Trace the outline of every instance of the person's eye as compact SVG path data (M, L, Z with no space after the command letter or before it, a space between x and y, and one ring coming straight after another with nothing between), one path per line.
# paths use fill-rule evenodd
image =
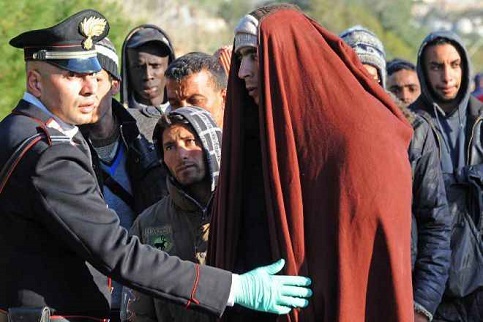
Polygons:
M193 105L199 106L199 104L203 102L203 99L199 98L193 98L191 99L190 99L189 103Z
M187 145L193 146L191 145L196 145L196 140L193 138L189 139L186 140Z

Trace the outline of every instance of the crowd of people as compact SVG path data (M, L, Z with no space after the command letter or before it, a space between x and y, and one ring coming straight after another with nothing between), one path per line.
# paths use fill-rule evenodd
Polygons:
M423 40L414 63L398 58L387 61L384 45L374 32L357 24L335 35L290 3L261 6L241 18L234 30L233 46L221 45L215 53L192 52L178 57L168 34L156 25L144 24L133 29L125 38L120 55L108 37L110 23L99 11L85 9L48 28L27 31L10 40L12 46L23 49L26 66L26 89L16 108L0 122L0 174L0 291L0 322L58 321L63 322L104 321L298 321L302 322L365 321L483 321L483 107L481 74L474 74L463 41L451 31L433 31Z

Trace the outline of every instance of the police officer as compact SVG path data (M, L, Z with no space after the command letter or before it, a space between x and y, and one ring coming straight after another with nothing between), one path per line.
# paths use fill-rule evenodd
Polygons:
M0 268L0 317L5 320L9 313L12 320L19 316L23 319L36 308L47 308L59 320L78 321L108 318L110 309L110 287L106 276L139 291L220 316L227 305L239 304L253 309L286 314L293 307L306 307L311 291L305 286L311 281L304 277L274 275L283 268L283 261L240 275L233 274L227 271L183 261L139 242L137 238L129 238L126 230L120 227L118 217L105 204L94 173L88 148L76 125L90 123L98 100L96 73L101 70L94 44L107 35L110 26L104 16L93 10L83 10L52 27L23 33L9 41L12 46L24 49L26 64L26 92L14 110L0 124L0 167L4 166L17 147L27 138L39 131L48 134L47 138L35 144L19 158L0 196Z

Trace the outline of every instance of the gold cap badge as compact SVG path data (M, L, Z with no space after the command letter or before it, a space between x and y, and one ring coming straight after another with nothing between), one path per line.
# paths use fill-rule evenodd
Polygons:
M93 42L92 37L98 36L102 35L105 29L107 22L106 20L98 17L90 16L92 17L86 18L80 23L80 31L83 36L87 37L82 43L83 48L86 50L90 50L93 46Z

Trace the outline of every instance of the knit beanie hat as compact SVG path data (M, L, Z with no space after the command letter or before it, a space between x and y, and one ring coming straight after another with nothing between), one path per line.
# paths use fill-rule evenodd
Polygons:
M106 37L100 41L96 45L96 49L98 54L97 57L102 68L108 72L112 77L119 81L121 80L118 70L118 62L119 60L113 43Z
M235 28L235 39L234 44L235 53L237 53L240 48L243 47L249 46L253 47L257 47L258 43L258 31L259 21L253 16L248 14L243 17Z
M346 43L353 48L360 60L364 64L368 64L375 67L378 71L381 80L381 84L385 89L386 71L385 51L382 43L373 32L359 25L356 25L344 31L339 35L343 40Z

